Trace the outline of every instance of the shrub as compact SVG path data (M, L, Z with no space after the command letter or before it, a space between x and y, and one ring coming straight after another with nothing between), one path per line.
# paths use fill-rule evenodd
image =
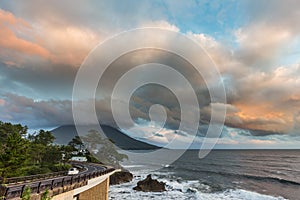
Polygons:
M66 171L72 167L70 164L54 164L56 165L49 166L49 169L54 172L65 171Z
M28 168L27 171L26 175L32 175L43 174L50 173L51 171L50 169L46 167L32 166Z
M51 200L51 197L49 197L49 192L47 189L46 191L42 193L41 200Z
M31 195L31 191L30 187L26 186L24 189L24 190L21 197L22 200L30 200Z

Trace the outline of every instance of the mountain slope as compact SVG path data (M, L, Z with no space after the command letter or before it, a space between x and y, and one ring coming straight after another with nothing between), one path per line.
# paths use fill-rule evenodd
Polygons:
M113 141L115 145L124 150L143 150L154 149L158 149L159 147L140 141L130 137L117 129L114 128L106 125L101 125L102 129L105 134L105 136ZM65 125L60 127L59 127L51 131L55 138L55 143L60 144L66 144L70 141L77 135L77 131L75 125ZM99 131L97 127L98 126L82 126L78 127L80 132L82 133L86 133L90 130L95 130Z

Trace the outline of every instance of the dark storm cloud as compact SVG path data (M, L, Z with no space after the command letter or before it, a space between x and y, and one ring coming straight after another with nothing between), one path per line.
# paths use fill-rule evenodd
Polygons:
M5 102L4 104L0 106L0 110L1 112L0 116L0 120L7 121L11 121L15 123L21 123L27 125L31 128L50 127L57 126L63 124L72 124L72 115L71 102L69 101L50 100L46 101L35 101L32 99L23 96L19 96L14 94L6 93L8 94L2 94L1 97Z
M23 95L28 95L33 97L36 99L70 99L72 92L73 83L76 73L77 69L74 68L68 65L60 64L55 65L55 64L44 62L35 63L31 62L25 65L28 66L18 67L12 67L8 66L3 63L0 63L0 72L1 70L0 79L0 84L4 86L0 90L2 92L12 92Z
M152 22L160 27L168 27L178 31L180 29L170 23L170 17L165 14L169 8L175 13L183 13L182 8L192 7L195 3L167 3L168 7L162 7L162 3L150 1L135 1L129 7L125 1L79 1L75 3L70 0L64 2L58 1L50 1L46 3L39 1L1 1L0 7L12 13L2 12L3 16L9 17L4 24L10 20L15 21L23 20L25 24L31 24L29 30L24 31L19 27L5 28L12 31L15 41L21 41L33 49L27 49L22 46L1 47L0 58L0 82L1 86L0 91L3 96L0 100L1 115L3 120L20 121L37 126L51 126L72 123L72 117L70 109L72 87L76 72L83 59L97 43L118 32L143 25ZM185 33L201 44L209 53L220 69L226 88L228 104L219 106L227 107L226 125L230 126L250 129L254 135L266 135L274 133L299 134L300 82L300 65L296 63L289 65L277 63L278 59L286 56L287 46L300 36L299 12L300 2L295 0L285 1L274 1L251 1L247 10L249 21L235 30L228 30L233 33L233 47L219 42L210 35L189 32ZM193 85L196 91L200 106L194 112L201 112L201 123L208 123L210 118L210 99L205 85L197 73L184 62L175 57L155 52L141 52L142 56L138 54L118 59L107 73L102 82L100 98L105 98L97 101L96 105L102 120L106 123L113 123L108 96L114 84L123 73L138 64L155 61L172 66L185 75ZM148 119L148 108L155 103L166 105L166 111L168 115L168 127L176 129L180 120L180 109L176 100L171 94L156 87L149 88L137 92L132 98L130 110L134 119L142 118ZM144 74L144 76L156 76L153 74ZM5 34L2 28L0 33ZM69 99L64 101L58 99Z

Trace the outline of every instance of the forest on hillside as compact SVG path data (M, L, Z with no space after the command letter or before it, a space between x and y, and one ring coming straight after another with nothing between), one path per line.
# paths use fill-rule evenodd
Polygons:
M119 166L119 161L125 159L127 155L120 154L116 151L109 140L103 138L93 130L89 131L86 136L81 138L77 136L72 139L67 145L58 145L54 143L55 138L49 131L41 130L33 134L28 134L28 127L20 124L14 124L2 122L0 120L0 178L3 180L10 177L16 177L55 172L68 170L71 166L68 162L72 156L85 156L89 162L101 163L115 166ZM97 153L92 154L86 149L97 149Z

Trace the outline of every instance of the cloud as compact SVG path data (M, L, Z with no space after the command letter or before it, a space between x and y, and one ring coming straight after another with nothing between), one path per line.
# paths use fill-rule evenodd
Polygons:
M121 130L130 136L138 139L144 141L149 142L156 145L163 146L164 146L172 142L173 144L169 145L169 148L180 148L186 144L188 143L192 143L194 137L188 134L189 133L180 132L182 131L162 127L158 124L152 121L151 122L143 119L138 118L137 122L139 122L129 129L125 130L123 129Z
M286 149L293 148L297 148L300 143L300 137L298 136L296 137L288 135L267 135L263 137L259 136L253 136L251 132L247 130L225 126L224 126L221 137L219 138L217 143L215 147L217 149L229 148L234 149L240 149L255 148L259 149L263 148L267 149L280 148ZM189 144L191 149L199 149L204 141L204 137L199 133L198 136L194 137L186 133L180 133L176 130L158 127L154 122L145 121L140 119L139 124L135 126L131 129L125 132L132 137L138 138L140 140L146 141L156 145L163 146L169 145L170 148L178 149ZM172 142L174 138L177 142L176 141L173 146L169 143ZM183 146L175 146L179 144ZM207 138L209 143L210 138Z
M5 100L4 99L0 99L0 106L4 106L5 104Z
M0 94L1 99L0 100L0 121L10 121L14 123L21 123L25 125L29 126L29 128L38 128L57 127L63 125L69 125L74 123L72 112L72 100L35 100L31 98L10 93ZM110 103L106 98L101 100L97 100L96 105L96 110L102 112L98 114L101 115L101 123L110 125L114 125L112 119ZM88 117L89 115L88 110L83 106L92 101L87 99L87 101L77 102L79 106L80 111L82 115L86 120L82 125L86 125L85 123L89 124L90 121ZM79 105L83 105L82 107Z
M159 20L157 21L147 21L142 23L141 26L142 27L152 27L164 29L176 32L179 32L180 31L178 27L175 25L171 24L168 22L164 20Z
M16 121L22 120L26 123L43 126L58 125L72 122L70 116L65 116L66 121L60 117L62 112L70 113L69 109L74 78L78 68L86 55L96 44L115 34L128 29L151 26L165 28L183 33L196 41L207 51L219 68L226 88L227 105L217 105L227 107L226 126L249 129L251 135L288 134L298 134L298 117L300 102L299 84L300 70L299 65L296 61L289 65L277 62L292 50L290 45L299 37L300 31L298 24L299 14L299 2L295 0L286 2L276 0L271 2L267 1L251 1L242 17L248 19L241 24L237 17L241 12L233 13L228 19L228 12L232 11L229 4L224 7L223 3L212 1L181 3L176 2L144 1L132 3L115 1L98 2L94 1L74 3L70 1L52 1L47 4L34 1L29 1L16 3L12 1L1 2L3 8L8 11L0 10L0 36L1 53L0 74L1 93L6 93L14 90L17 95L9 95L0 104L7 105L3 119ZM139 53L117 60L112 69L107 71L107 80L102 80L105 86L101 102L96 105L104 114L104 121L111 122L109 99L104 99L123 72L138 64L153 61L157 61L172 66L188 78L195 88L200 104L200 108L190 109L194 112L201 112L202 119L201 123L208 123L210 115L210 104L209 95L202 79L185 63L172 56L153 51ZM149 87L139 90L132 99L130 110L135 119L148 119L148 108L155 103L161 103L166 106L168 117L166 127L175 131L180 120L180 109L174 96L160 88L154 87ZM222 38L216 37L215 26L222 27ZM47 119L46 112L59 119ZM207 7L209 12L199 17L198 13L202 14ZM23 112L33 117L27 119ZM229 32L232 38L226 38ZM232 19L232 24L225 20ZM190 52L196 57L198 53ZM145 74L150 77L156 74ZM67 103L60 99L68 99ZM45 121L38 121L43 117ZM23 95L24 99L19 101Z
M207 51L218 66L221 71L226 90L227 100L228 106L224 105L227 109L226 124L230 126L250 129L258 135L265 135L268 131L268 134L288 134L293 126L293 115L299 111L299 90L294 89L300 87L299 76L300 78L299 64L275 66L277 64L271 65L271 68L260 63L261 68L250 68L247 59L240 57L241 48L234 50L210 37L202 34L198 34L188 33L189 36L193 38L203 46ZM265 56L264 60L272 60L276 54L271 52L276 48L271 45L280 45L276 42L285 42L279 37L278 39L276 34L280 34L281 32L271 35L270 37L264 38L261 33L268 30L266 26L263 30L252 30L253 32L247 32L249 38L244 38L239 41L239 45L244 46L251 54L256 53L260 55L255 55L249 60L255 62L261 60L260 56L264 55L257 49L261 48L265 50L262 50L272 57ZM210 117L210 105L201 109L201 114L207 117ZM255 38L254 32L260 38ZM267 31L273 31L272 29Z
M73 67L69 65L59 64L51 64L38 60L32 59L34 60L27 60L27 63L17 68L0 62L0 85L5 86L0 88L0 93L9 93L13 91L17 94L21 96L26 96L30 98L37 99L47 100L48 99L70 99L72 92L73 82L77 71Z
M236 97L232 103L241 111L237 114L248 124L246 127L255 129L255 124L261 129L282 132L289 132L293 119L294 113L299 112L299 99L300 93L296 88L300 88L299 64L286 66L280 66L271 72L267 73L263 72L258 72L250 74L246 77L244 77L237 81L236 89L237 93Z
M0 107L1 114L0 116L0 120L5 121L10 121L14 123L22 123L23 125L27 125L31 128L50 127L54 127L63 124L72 124L73 119L72 118L72 114L71 105L70 101L48 100L50 101L35 101L32 99L12 94L1 95L4 97L5 106Z
M70 25L68 26L57 26L45 23L41 25L41 29L39 37L39 43L49 50L51 53L51 62L60 64L61 63L70 65L77 68L80 66L84 59L96 44L100 41L101 35L91 30L86 28L82 28Z
M127 1L121 2L116 0L99 2L99 1L90 0L87 2L79 2L76 4L71 0L67 0L63 2L56 0L51 1L47 5L41 2L37 2L33 0L29 0L27 3L21 2L16 4L15 2L7 2L3 3L8 10L19 13L22 18L33 20L40 23L45 20L54 24L66 25L72 24L76 26L83 26L95 29L99 28L103 30L103 32L111 29L130 28L142 22L146 19L153 21L164 19L163 17L166 17L164 13L165 9L161 5L160 0L155 3L150 1L128 2ZM23 12L19 12L20 8Z
M292 135L296 135L299 136L300 134L300 112L296 113L294 115L294 121L293 119L294 125L292 129L291 132Z
M36 31L38 43L42 45L51 52L51 59L56 62L64 62L64 64L71 64L78 67L91 49L97 44L105 40L106 38L123 31L135 28L148 26L155 27L162 27L173 30L179 30L176 26L171 24L166 21L166 17L164 13L164 9L160 10L160 6L147 1L130 3L129 2L109 1L100 2L92 0L88 2L79 2L75 4L73 1L68 0L63 3L59 1L52 1L46 4L30 0L26 3L5 2L3 7L11 13L14 13L32 25Z
M55 127L63 125L75 124L74 123L72 112L72 100L35 100L31 98L26 97L11 93L0 94L0 121L10 121L14 123L21 123L27 125L31 128L36 128ZM111 105L109 99L98 99L95 103L98 118L100 123L110 125L116 126L112 116ZM75 102L79 111L82 115L83 119L81 125L90 125L90 111L86 109L86 104L90 104L94 100L83 100ZM142 113L136 107L131 107L132 118L138 120ZM145 117L144 113L141 115Z
M276 26L281 27L284 29L290 30L293 34L297 34L300 30L299 26L294 25L298 23L298 19L300 15L298 11L300 6L300 5L299 1L295 0L287 0L286 3L283 2L279 0L275 0L271 2L267 0L263 0L258 2L256 1L249 1L247 6L249 13L248 11L249 16L252 20L252 21L256 22L258 21L263 22L267 25L278 25Z
M268 68L272 68L278 59L284 52L289 51L290 45L292 43L299 37L300 31L298 24L300 3L296 0L290 0L283 2L279 0L275 0L271 2L263 0L264 1L247 1L247 13L249 20L246 24L235 31L236 38L239 48L236 53L240 60L246 64L253 67L258 67L262 64L265 68L260 70L267 70Z
M23 31L28 33L32 33L33 29L27 22L22 19L16 17L11 13L0 9L0 46L2 50L0 53L1 58L6 57L12 51L15 57L19 53L29 55L36 55L45 58L49 58L50 54L45 48L32 41L28 40L21 36L16 34L15 32L19 32ZM7 61L12 63L15 58L9 57L12 59Z
M275 27L268 26L264 24L255 24L251 26L239 29L235 32L237 43L239 44L239 48L236 52L238 58L244 63L249 66L257 66L257 64L261 64L273 63L274 59L278 57L285 45L289 43L292 38L292 34L287 29L283 29L279 27L275 26Z
M228 146L232 145L232 146L234 148L277 148L275 147L282 148L295 148L300 142L300 137L294 137L287 135L267 135L263 137L259 136L260 135L254 136L253 136L249 130L238 129L236 128L224 127L224 129L221 137L218 143L219 145L224 147ZM231 144L236 144L235 146Z
M88 53L100 40L100 34L93 31L87 28L80 28L73 25L63 26L58 26L43 20L39 25L38 31L35 25L22 19L18 18L8 11L0 10L0 25L1 29L0 34L1 37L0 42L0 46L4 51L1 56L7 60L6 63L13 63L14 65L23 66L25 64L23 55L32 56L40 56L41 58L54 64L66 64L79 67ZM29 38L28 35L32 35Z
M299 83L297 74L299 70L299 65L279 67L271 73L259 72L255 71L249 74L245 73L246 70L234 71L243 65L232 65L233 75L229 69L223 66L229 66L233 63L235 58L232 54L229 59L224 55L230 55L222 45L213 38L205 35L200 35L188 33L192 37L194 37L207 49L211 56L221 64L221 68L225 83L229 102L226 106L228 111L226 119L226 124L236 127L252 129L258 131L263 130L275 133L287 133L293 120L291 119L295 108L283 102L288 101L293 101L296 107L299 93L291 88L297 88ZM198 97L201 103L200 111L203 109L202 118L208 121L209 117L209 97L207 94L207 90L201 78L183 62L169 55L154 51L152 52L141 52L134 55L129 55L116 61L107 72L107 80L104 79L100 84L106 85L105 90L111 89L115 82L123 72L138 64L155 60L174 67L186 76L196 88ZM53 93L54 97L59 92L64 93L72 87L72 81L75 76L76 69L72 70L72 66L52 65L45 65L44 69L27 68L16 71L6 67L2 69L6 74L6 80L11 79L28 86L29 88L33 88L40 93ZM168 126L176 129L180 121L180 110L176 102L175 98L171 98L166 91L161 91L157 87L145 89L143 93L141 90L133 99L136 105L130 109L135 109L133 118L148 118L147 109L154 103L162 103L167 105L168 121ZM62 86L66 88L62 92ZM55 77L55 81L51 78ZM159 96L155 95L159 92Z
M211 104L202 108L201 111L202 118L206 120L207 121L209 121L211 117L212 107L213 105L214 111L216 116L221 116L222 114L223 109L227 110L226 111L225 125L238 126L243 124L243 123L242 119L236 114L239 112L239 109L233 105L229 104L213 103L211 103Z

